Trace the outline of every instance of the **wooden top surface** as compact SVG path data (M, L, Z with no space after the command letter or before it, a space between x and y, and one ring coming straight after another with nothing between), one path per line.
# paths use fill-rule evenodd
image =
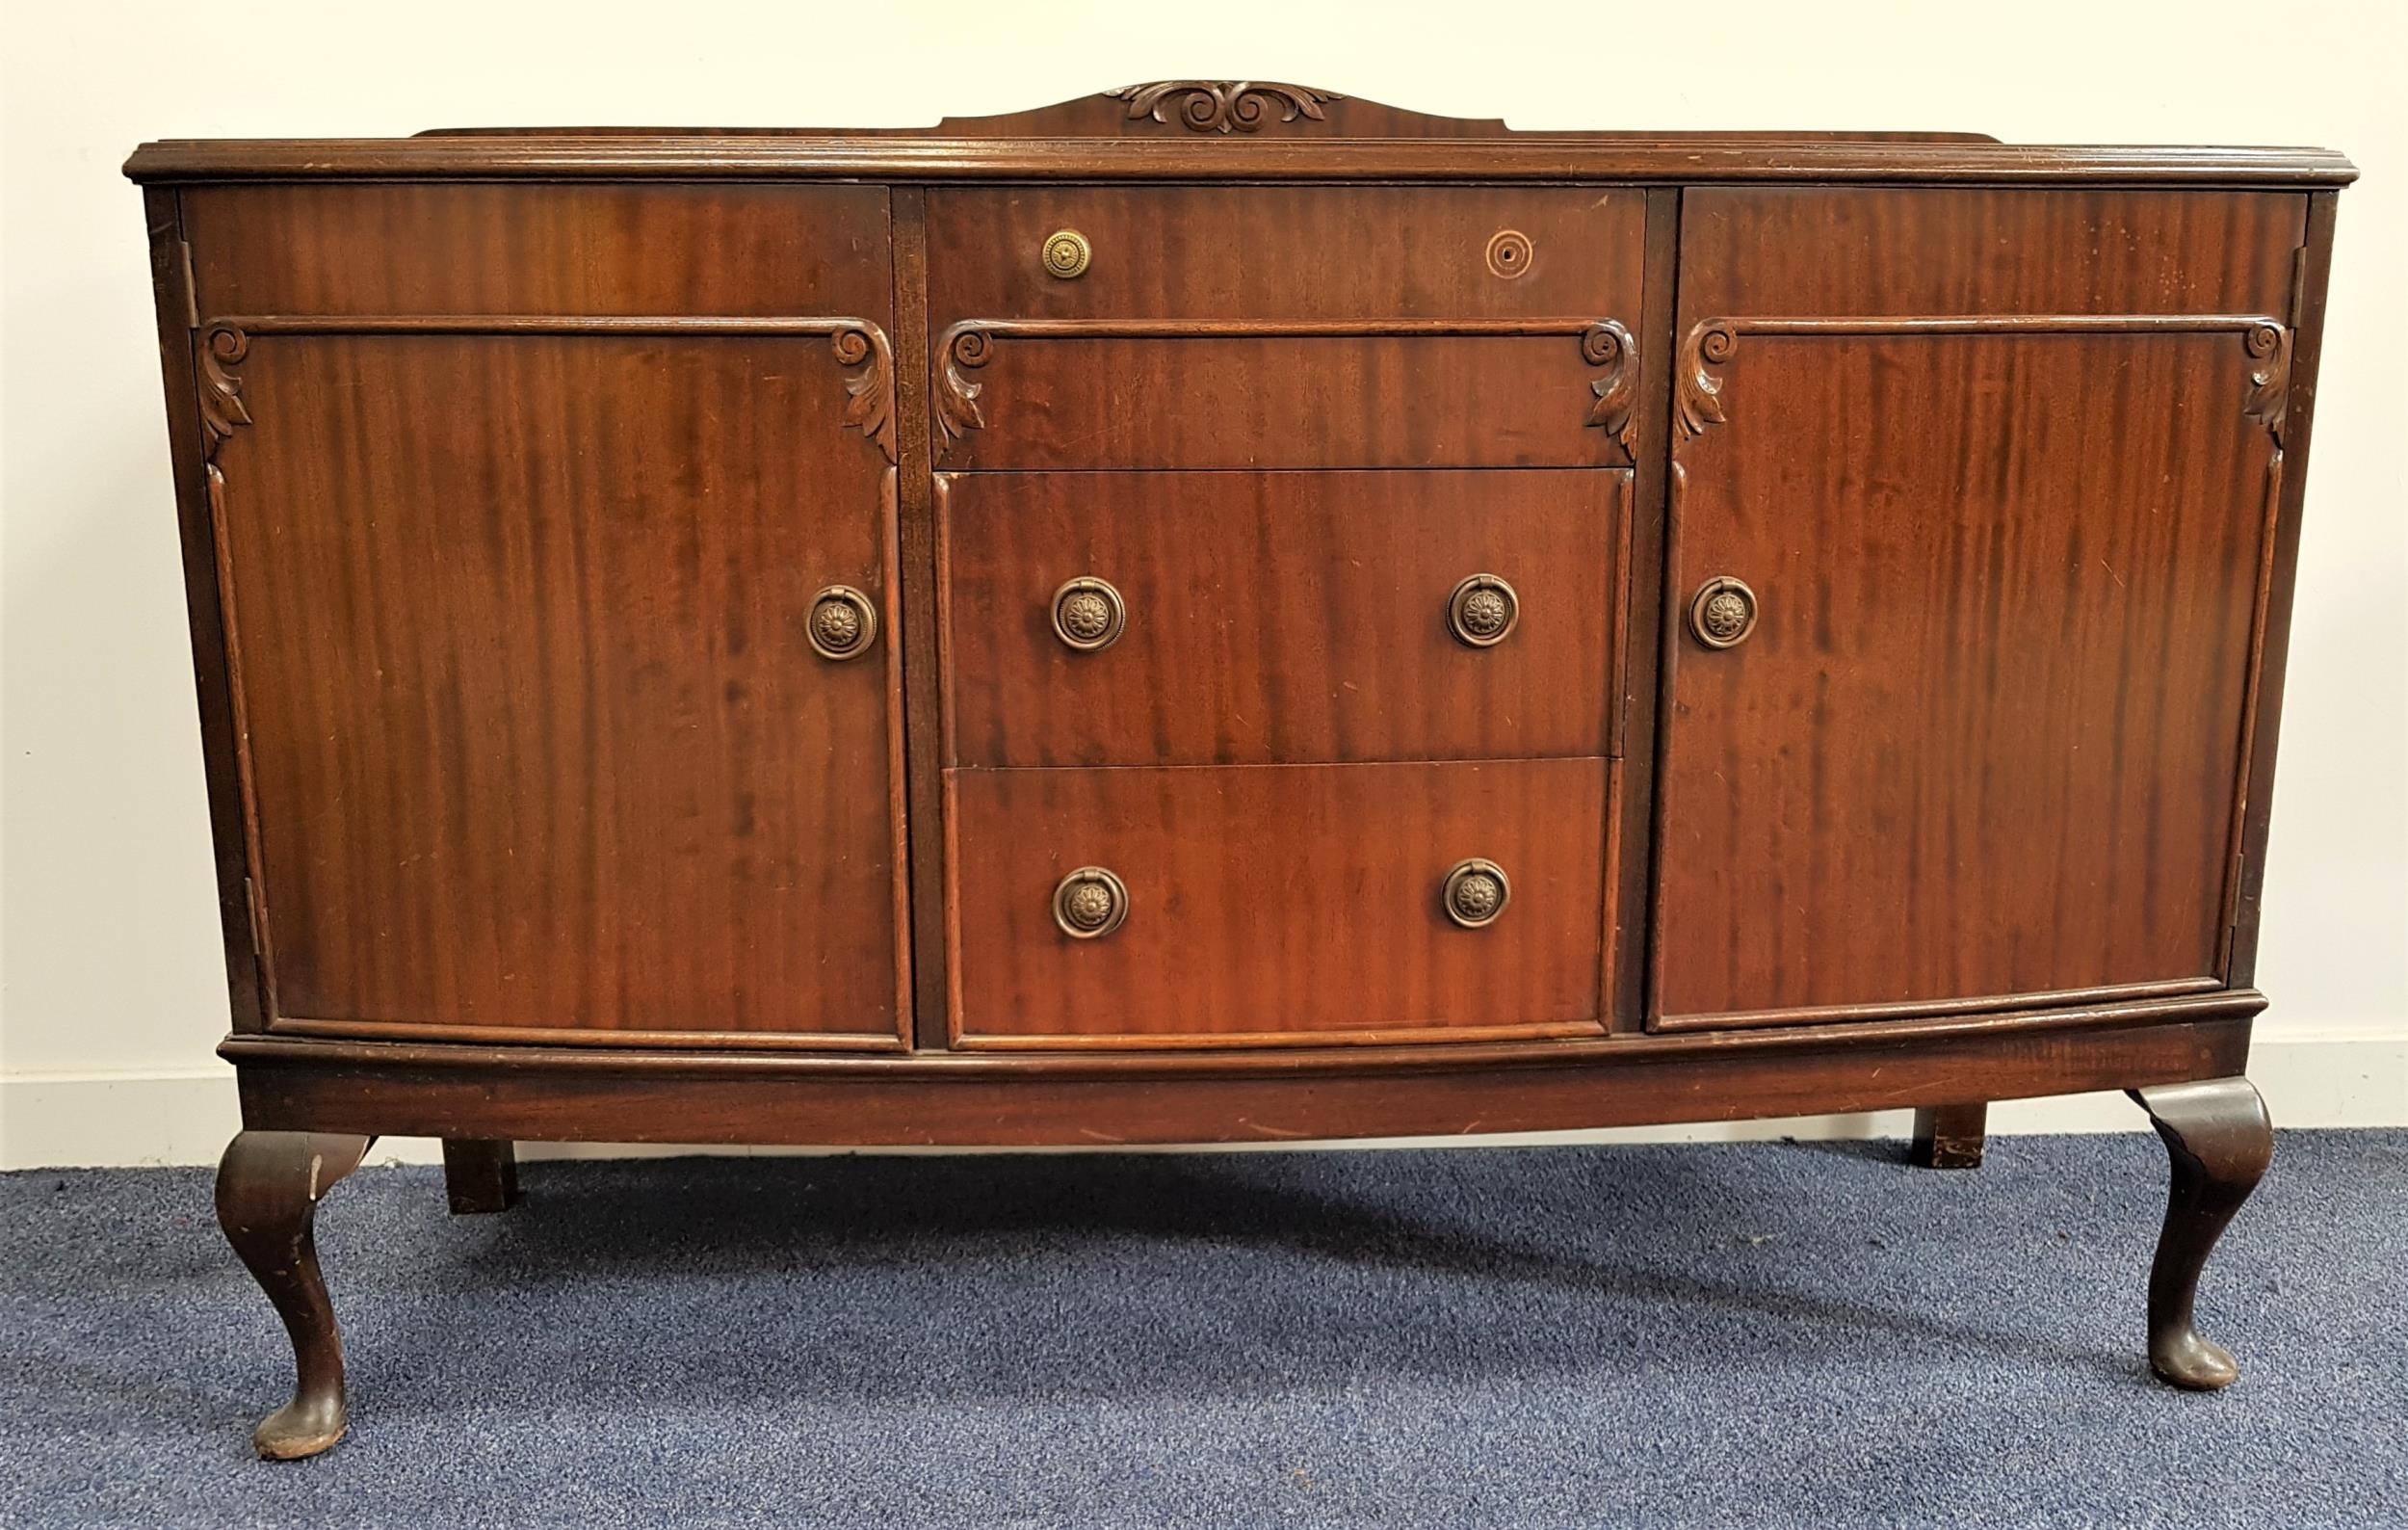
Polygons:
M498 178L993 180L1065 178L1114 180L1588 180L1628 182L1806 182L2341 185L2356 179L2356 169L2337 151L2311 147L2049 146L2005 145L1978 134L1520 132L1499 120L1437 118L1302 87L1263 82L1166 81L1104 92L1032 111L899 129L577 128L440 130L406 139L173 140L144 144L124 169L137 181Z

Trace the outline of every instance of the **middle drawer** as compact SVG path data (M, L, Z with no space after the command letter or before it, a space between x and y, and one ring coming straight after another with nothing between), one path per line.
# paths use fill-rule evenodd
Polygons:
M938 476L939 587L948 763L978 767L1296 763L1617 754L1631 472L1614 468L1414 472L1355 471L972 474Z

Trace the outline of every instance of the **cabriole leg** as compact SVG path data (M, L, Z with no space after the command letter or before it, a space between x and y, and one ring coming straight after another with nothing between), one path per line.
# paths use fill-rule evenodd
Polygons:
M314 1246L314 1210L327 1190L358 1167L373 1138L344 1134L244 1131L231 1142L221 1162L216 1188L217 1212L226 1238L269 1297L290 1334L298 1370L294 1398L257 1426L253 1439L262 1458L288 1461L320 1453L341 1438L347 1426L342 1349L336 1322L322 1278Z
M2224 1229L2262 1176L2272 1156L2272 1127L2262 1097L2248 1079L2233 1078L2133 1090L2132 1096L2147 1112L2167 1148L2172 1169L2168 1208L2151 1272L2148 1304L2150 1359L2157 1376L2177 1386L2201 1390L2219 1389L2237 1380L2238 1368L2229 1351L2197 1333L2193 1319L2194 1298L2204 1263Z

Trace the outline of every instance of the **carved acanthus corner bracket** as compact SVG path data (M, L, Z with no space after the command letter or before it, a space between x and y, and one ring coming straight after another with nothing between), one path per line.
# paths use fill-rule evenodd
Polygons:
M2291 332L2288 327L2270 322L2255 325L2245 332L2245 346L2253 363L2250 374L2251 386L2243 409L2247 418L2265 427L2273 436L2278 455L2283 448L2290 394Z
M862 371L847 374L846 388L850 399L845 415L848 424L861 431L864 436L879 448L890 464L898 462L893 358L889 342L881 328L866 320L834 330L829 339L838 365L851 367L869 363Z
M983 385L970 381L964 371L983 367L992 356L992 339L987 330L958 324L947 331L940 345L941 374L934 406L946 446L964 438L970 431L984 428L985 422L978 401Z
M239 429L253 423L242 394L242 380L232 369L241 363L249 351L249 334L237 325L222 322L210 325L202 335L200 347L201 382L198 401L202 417L203 451L213 485L222 481L217 462L222 447Z
M1302 119L1326 120L1322 105L1344 98L1335 93L1272 82L1180 80L1136 85L1106 92L1108 97L1127 103L1127 119L1168 123L1166 113L1175 102L1178 120L1191 132L1258 132L1277 111L1279 123Z
M1589 364L1609 369L1590 384L1597 399L1589 413L1589 423L1601 427L1616 437L1636 462L1637 454L1636 407L1638 382L1636 344L1629 330L1617 321L1607 319L1592 324L1581 336L1582 353Z
M1737 330L1728 321L1707 321L1694 327L1683 344L1677 375L1674 407L1675 448L1703 434L1709 426L1722 424L1726 418L1721 395L1722 380L1714 369L1729 359L1737 345Z

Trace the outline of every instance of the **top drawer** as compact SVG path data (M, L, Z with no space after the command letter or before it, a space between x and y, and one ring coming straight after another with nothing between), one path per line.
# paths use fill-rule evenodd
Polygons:
M962 187L929 194L929 306L935 327L986 318L1375 320L1398 318L1616 318L1634 324L1640 304L1644 205L1641 192L1583 187L1364 186L1314 187L1201 186L1143 187ZM1047 239L1061 230L1077 233L1087 247L1086 268L1073 277L1050 275L1043 255Z
M929 194L929 279L938 466L950 470L1568 467L1628 465L1639 365L1629 329L1640 313L1644 210L1639 193L1574 187L1068 187L943 189ZM1067 262L1049 268L1048 247L1066 247Z

